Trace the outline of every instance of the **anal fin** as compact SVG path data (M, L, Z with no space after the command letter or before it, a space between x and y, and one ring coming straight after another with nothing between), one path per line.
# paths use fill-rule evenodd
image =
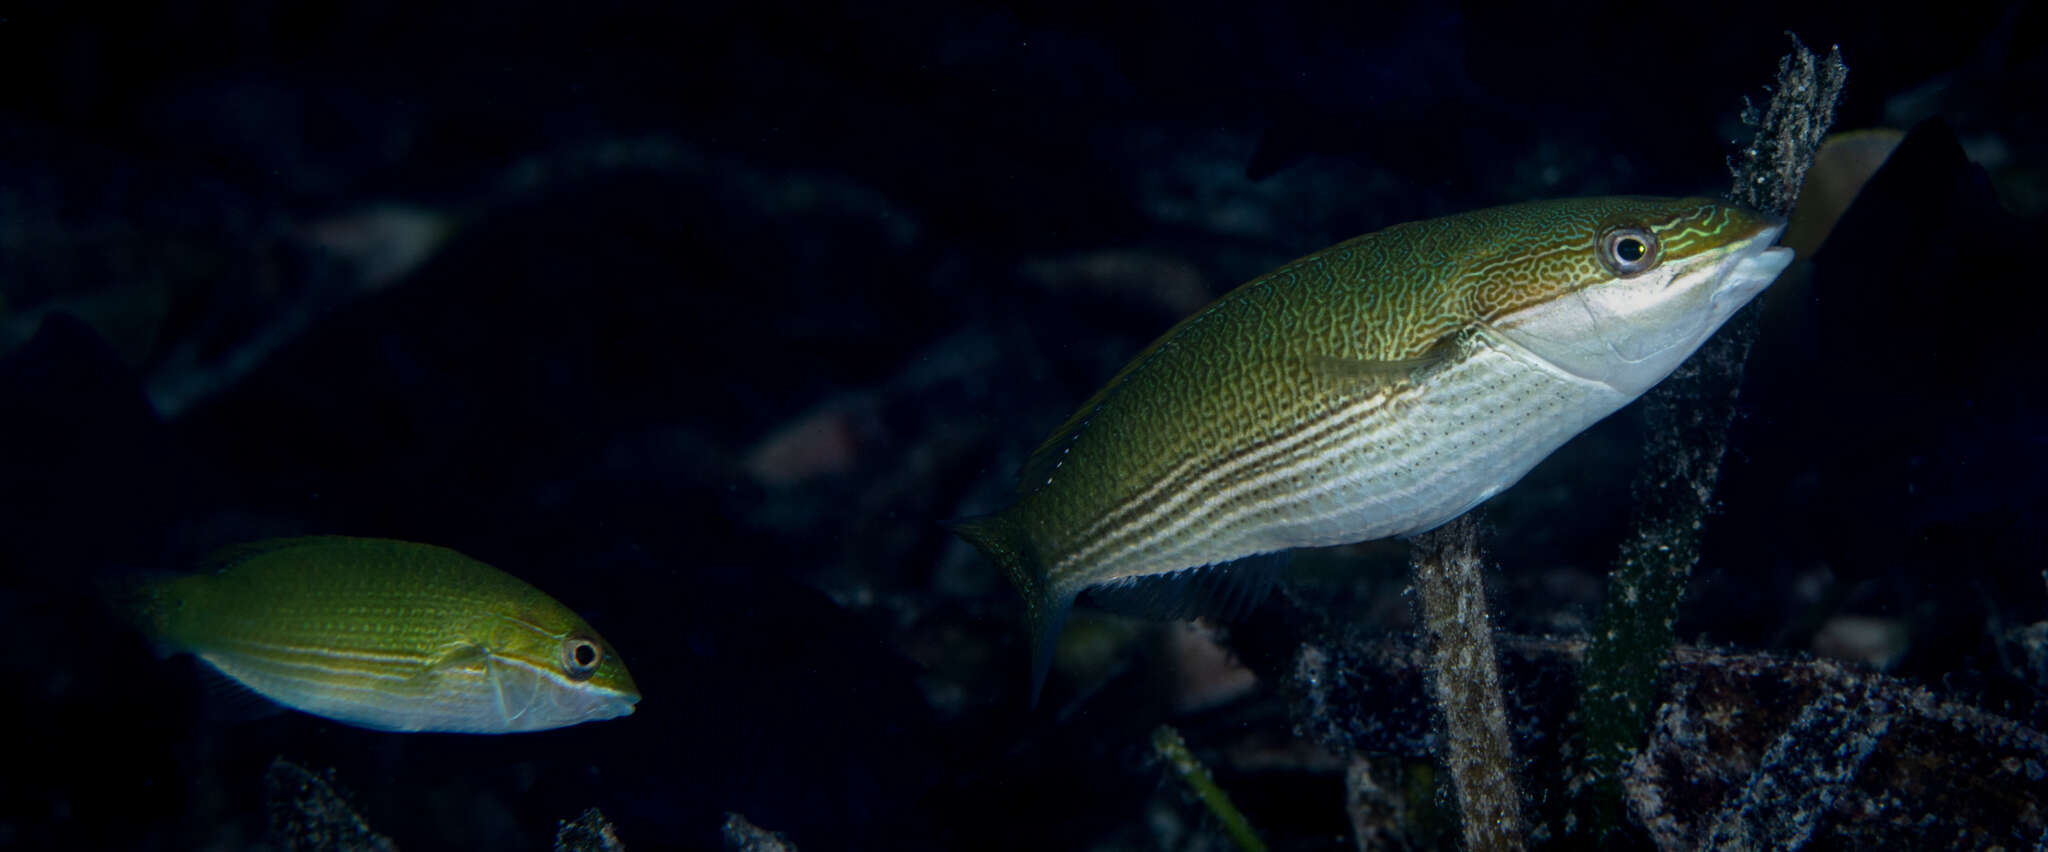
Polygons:
M198 707L200 717L212 722L240 722L271 717L281 714L288 707L232 674L217 661L196 653L194 657L198 664L195 668L200 693Z
M1290 551L1275 551L1219 564L1162 574L1127 578L1089 588L1089 600L1101 609L1124 614L1168 620L1207 617L1227 621L1240 619L1261 603L1282 575L1290 559Z

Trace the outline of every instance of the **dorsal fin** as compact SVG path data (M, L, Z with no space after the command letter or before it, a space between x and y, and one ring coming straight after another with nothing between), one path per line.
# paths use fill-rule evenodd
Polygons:
M1282 575L1289 560L1289 550L1241 558L1230 562L1156 575L1129 577L1092 587L1087 591L1090 601L1104 610L1143 617L1173 620L1207 616L1227 621L1240 619L1262 601Z
M1026 459L1019 471L1015 497L1022 498L1045 486L1065 459L1067 453L1088 423L1088 416L1099 410L1100 401L1091 398L1092 407L1084 407L1059 428ZM1098 392L1098 399L1104 395Z
M1020 471L1017 495L1022 496L1043 487L1092 418L1110 403L1128 378L1146 365L1185 330L1199 324L1217 308L1217 302L1184 318L1159 336L1123 366L1098 390L1085 401L1028 456Z
M209 552L199 559L195 567L202 574L226 569L265 555L295 548L347 539L343 536L321 535L264 539L227 545Z

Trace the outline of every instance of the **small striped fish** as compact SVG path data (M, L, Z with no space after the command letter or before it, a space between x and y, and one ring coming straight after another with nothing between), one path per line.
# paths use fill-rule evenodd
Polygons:
M1714 200L1619 197L1526 203L1391 227L1317 252L1244 284L1164 334L1113 377L1030 456L1014 503L996 514L956 522L951 527L1005 570L1024 597L1034 637L1033 696L1042 684L1052 643L1076 594L1090 588L1113 590L1169 574L1214 589L1229 587L1214 567L1259 554L1422 533L1506 489L1571 437L1634 399L1672 371L1735 311L1769 284L1791 260L1790 250L1771 247L1783 224Z
M446 548L396 541L335 537L269 540L231 548L214 557L215 570L146 584L134 591L145 627L171 652L190 652L241 684L279 704L349 724L378 730L504 733L543 730L630 714L640 695L616 653L578 615L524 581Z

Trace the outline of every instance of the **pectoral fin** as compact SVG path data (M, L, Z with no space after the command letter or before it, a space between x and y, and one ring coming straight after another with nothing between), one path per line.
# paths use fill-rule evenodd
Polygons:
M429 660L421 673L422 677L457 671L475 671L485 669L490 655L486 648L479 643L464 641L443 646L436 655Z
M542 687L539 677L527 666L512 662L493 654L482 644L466 642L450 646L430 662L421 676L424 687L438 689L444 678L473 682L482 679L486 693L506 730L517 728L515 723L536 703Z
M496 699L496 706L505 728L509 730L518 728L517 721L538 702L542 687L540 678L530 667L491 657L487 658L488 680Z
M1309 366L1311 373L1342 388L1357 391L1369 391L1389 386L1412 382L1450 360L1459 351L1461 334L1453 333L1442 336L1421 354L1412 358L1381 360L1324 355L1311 357Z

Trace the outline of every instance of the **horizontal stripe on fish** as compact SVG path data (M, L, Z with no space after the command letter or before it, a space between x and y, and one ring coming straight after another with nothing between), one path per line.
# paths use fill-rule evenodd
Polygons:
M1523 204L1392 227L1303 258L1238 288L1167 332L1118 372L1032 453L1014 503L996 514L956 522L952 527L1004 569L1023 594L1034 635L1034 696L1065 609L1086 588L1230 563L1259 553L1422 533L1508 487L1559 445L1659 381L1790 261L1789 251L1769 248L1780 225L1729 205L1703 199L1606 198Z
M190 652L232 679L280 704L347 723L381 730L498 733L546 729L629 714L640 695L616 654L578 615L521 580L452 551L426 545L370 539L318 537L260 542L229 549L213 558L212 571L143 584L133 594L142 622L169 652Z
M1126 550L1141 548L1162 533L1155 532L1134 543L1129 542L1193 500L1202 499L1205 508L1235 496L1240 490L1301 474L1302 463L1324 458L1329 446L1380 406L1391 404L1392 393L1376 395L1338 409L1328 416L1303 421L1294 431L1279 433L1272 441L1204 465L1203 460L1193 459L1183 465L1190 475L1169 478L1144 494L1148 502L1125 504L1144 511L1143 515L1120 525L1118 530L1094 530L1102 536L1072 555L1057 561L1053 568L1056 573L1083 562L1116 562L1117 556L1104 556L1100 549L1122 539ZM1176 532L1206 518L1206 514L1182 515L1164 534ZM1113 518L1129 514L1120 507ZM1164 492L1162 500L1148 500Z

